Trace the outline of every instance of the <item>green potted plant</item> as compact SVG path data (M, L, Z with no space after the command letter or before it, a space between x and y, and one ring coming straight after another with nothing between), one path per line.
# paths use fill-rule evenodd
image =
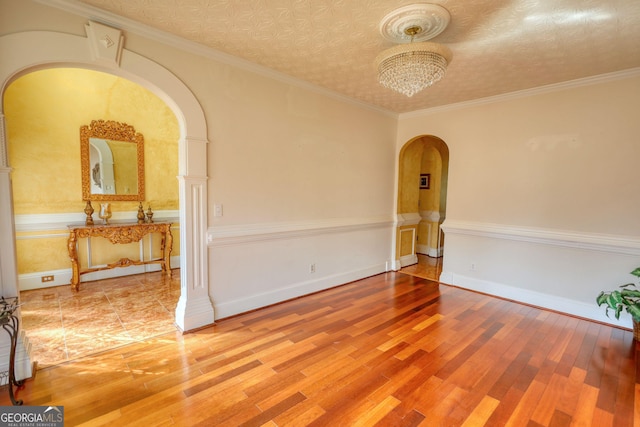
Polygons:
M634 338L640 342L640 291L634 283L628 283L620 286L620 290L605 292L601 292L596 299L598 306L605 305L606 311L606 315L609 316L609 310L613 310L616 319L619 319L620 313L624 310L631 315L633 321L634 333ZM640 266L630 273L636 277L640 277Z

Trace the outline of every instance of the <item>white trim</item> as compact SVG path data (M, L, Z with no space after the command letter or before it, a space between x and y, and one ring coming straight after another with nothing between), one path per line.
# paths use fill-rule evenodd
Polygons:
M393 226L393 220L389 217L384 216L380 217L349 219L333 219L304 222L291 222L219 226L210 227L207 231L207 243L209 247L241 244L250 242L307 237L330 233L342 233L366 229L385 228Z
M416 253L418 254L429 255L430 249L428 245L422 244L417 244L416 247Z
M446 234L469 235L490 238L534 243L605 252L617 253L628 255L640 255L640 237L631 237L572 231L496 224L454 220L448 219L440 226Z
M441 247L437 247L439 248L429 248L428 254L426 254L430 257L435 258L439 258L443 256L443 248Z
M18 276L19 290L22 291L69 285L71 281L72 273L71 268L65 269L51 270L21 274ZM132 275L160 271L162 267L158 264L149 264L145 265L135 265L88 273L81 276L81 284L85 282ZM174 270L180 266L180 256L171 256L171 264ZM54 276L54 280L50 282L42 282L42 276Z
M33 0L36 2L96 21L101 21L109 25L173 47L180 50L204 57L290 85L298 87L353 105L380 113L390 117L397 118L398 114L387 109L349 97L322 87L247 60L237 57L215 49L154 28L138 22L98 8L71 0Z
M414 252L413 254L402 256L399 261L401 267L403 267L411 265L418 263L418 258L417 256Z
M522 288L510 286L500 283L487 281L443 271L440 277L440 282L510 300L517 301L522 303L579 317L609 324L630 328L631 326L631 318L627 314L623 312L619 321L607 317L602 309L595 304L590 304L561 297L555 295L551 296L546 294Z
M311 280L296 283L291 286L257 294L253 294L241 299L234 300L219 304L214 304L215 311L218 319L227 317L234 314L241 313L280 302L327 289L367 277L376 275L385 272L387 265L381 264L364 268L326 276Z
M400 120L430 115L448 111L459 110L471 107L484 105L511 100L524 98L541 94L551 93L574 88L592 85L634 77L640 74L640 67L621 71L572 80L564 82L517 91L499 95L430 108L403 113L399 114L398 119Z
M16 232L44 231L51 230L66 230L68 224L79 223L83 223L87 217L84 213L56 213L52 214L17 214L14 219ZM154 212L154 221L158 222L169 221L178 223L179 217L179 210L163 210ZM135 212L113 212L112 221L127 221L136 222L137 211ZM41 237L49 237L54 236L52 233ZM102 220L94 218L97 224ZM25 236L21 238L28 238L33 236ZM173 224L172 229L177 228Z
M422 219L419 213L409 213L397 214L395 226L399 227L404 226L417 225Z

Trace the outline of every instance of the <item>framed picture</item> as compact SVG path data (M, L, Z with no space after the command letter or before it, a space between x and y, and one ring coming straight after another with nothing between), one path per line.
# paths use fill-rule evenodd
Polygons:
M430 174L420 174L420 189L429 189L430 187Z

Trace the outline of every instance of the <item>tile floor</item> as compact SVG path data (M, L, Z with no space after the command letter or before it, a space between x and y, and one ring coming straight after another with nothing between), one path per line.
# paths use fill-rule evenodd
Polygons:
M81 283L79 292L74 292L67 286L25 291L21 292L22 327L32 348L32 358L39 368L50 366L165 333L177 331L174 321L174 312L180 293L180 270L173 270L171 279L158 272Z

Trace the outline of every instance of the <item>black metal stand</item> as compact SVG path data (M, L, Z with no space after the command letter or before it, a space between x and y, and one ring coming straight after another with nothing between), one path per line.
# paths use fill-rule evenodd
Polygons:
M7 302L4 298L0 298L0 324L5 331L9 334L11 341L9 367L9 374L8 385L10 398L13 405L18 406L23 404L23 401L15 399L13 387L19 387L24 384L24 380L18 381L15 378L15 355L19 329L19 319L13 314L17 307L17 297L11 302Z

